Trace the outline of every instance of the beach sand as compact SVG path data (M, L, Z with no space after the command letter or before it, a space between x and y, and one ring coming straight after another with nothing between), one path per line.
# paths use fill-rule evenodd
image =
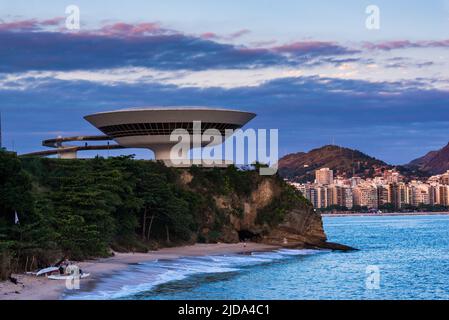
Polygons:
M146 253L116 253L113 257L81 262L77 263L84 273L90 273L91 277L81 280L81 285L93 284L97 280L113 272L125 269L129 264L160 259L175 259L188 256L196 256L220 254L243 253L261 251L270 251L280 248L275 246L256 243L239 243L235 244L197 244L189 246L166 248ZM13 275L20 283L16 285L9 281L0 282L0 300L59 300L65 288L65 281L61 280L50 280L45 277L37 277L33 275L19 274L15 274Z

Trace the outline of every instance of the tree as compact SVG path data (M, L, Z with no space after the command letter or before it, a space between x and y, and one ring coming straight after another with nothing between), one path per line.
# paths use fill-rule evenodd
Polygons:
M379 206L379 210L381 210L387 212L393 212L397 209L395 205L391 203L385 203L387 204L383 204Z

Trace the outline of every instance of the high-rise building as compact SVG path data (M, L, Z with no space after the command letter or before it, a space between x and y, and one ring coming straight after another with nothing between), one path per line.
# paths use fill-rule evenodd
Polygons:
M377 187L378 201L378 205L380 206L385 205L389 203L389 186L387 185L378 185Z
M352 188L353 187L355 187L361 183L362 183L362 178L360 177L352 177L350 180Z
M315 171L316 181L316 183L324 185L328 185L333 184L333 171L328 168L322 168L320 169Z
M410 184L410 203L414 206L418 206L424 204L430 204L431 193L430 189L430 185L417 181L412 181Z
M319 186L315 188L316 192L317 200L317 204L316 208L326 208L332 205L332 201L333 197L332 193L332 189L327 186Z
M351 188L347 186L337 185L332 185L331 187L332 201L331 205L335 205L348 208L348 209L352 208L353 204L353 197L352 190Z
M336 185L332 185L331 187L332 193L332 201L331 205L344 206L345 206L345 198L344 187Z
M349 209L352 209L353 205L353 193L352 188L348 187L346 187L344 188L345 196L345 204L344 206Z
M449 170L444 173L439 175L437 175L433 176L428 179L428 183L437 183L445 185L449 185Z
M402 182L403 178L401 174L400 176L400 173L394 170L387 170L385 171L384 172L384 178L387 183L397 183Z
M372 178L362 179L358 177L354 177L347 179L343 177L336 177L332 184L328 184L330 177L327 167L316 172L317 181L314 183L298 184L292 183L311 201L315 208L325 209L333 205L344 207L351 209L356 205L372 209L376 209L382 206L391 205L396 210L404 209L409 205L416 207L423 205L436 205L449 206L449 172L429 178L427 182L417 181L401 182L402 178L393 171L389 171L386 175L388 179L383 176L379 176ZM400 181L389 183L386 181Z
M445 185L449 185L449 169L448 171L441 175L440 182L441 184Z
M353 190L354 205L358 205L363 207L365 206L371 209L375 209L378 208L378 201L377 188L375 185L368 183L363 183L365 184L360 184L356 187Z
M404 183L391 183L382 187L387 187L388 191L388 199L387 203L389 203L393 205L395 209L399 209L403 207L404 207L404 205L409 203L409 198L410 198L407 185Z
M446 206L449 206L449 186L447 185L441 185L443 186L439 186L440 201L438 204Z

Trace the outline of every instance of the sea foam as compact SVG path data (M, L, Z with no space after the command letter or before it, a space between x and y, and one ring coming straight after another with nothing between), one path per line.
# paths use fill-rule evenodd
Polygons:
M183 280L191 276L205 274L222 274L241 271L246 267L271 263L275 261L279 261L283 259L291 259L296 256L317 254L324 251L318 250L300 249L280 249L275 251L265 252L254 252L250 254L236 254L216 255L193 257L187 257L171 260L160 260L144 262L130 265L127 269L113 274L98 281L93 289L87 290L69 291L64 294L63 299L86 299L90 300L115 299L128 299L140 294L154 290L160 285L176 281Z

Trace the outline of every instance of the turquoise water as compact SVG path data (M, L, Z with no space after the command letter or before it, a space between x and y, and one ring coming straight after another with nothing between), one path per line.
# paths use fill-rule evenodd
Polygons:
M181 259L173 261L159 261L133 265L128 270L118 273L89 290L66 294L66 298L73 299L83 298L92 299L449 299L449 216L403 216L401 217L340 217L324 218L324 227L330 241L346 244L360 249L360 251L346 253L310 250L282 250L244 255L213 256ZM379 271L372 282L370 270Z

